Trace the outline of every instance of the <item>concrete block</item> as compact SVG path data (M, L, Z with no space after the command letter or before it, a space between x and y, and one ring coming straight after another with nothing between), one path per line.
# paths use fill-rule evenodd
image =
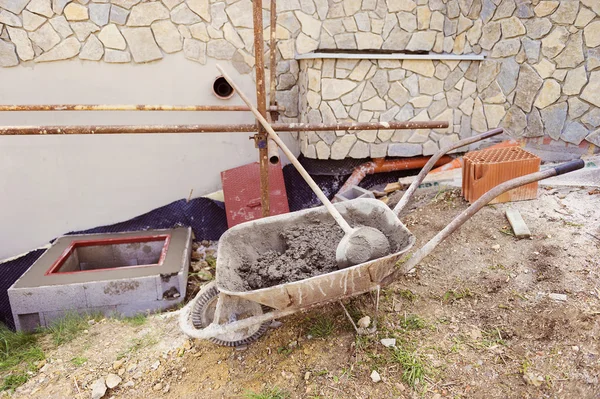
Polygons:
M16 329L29 331L46 325L70 312L85 313L102 313L108 316L118 312L130 317L140 312L155 312L174 307L185 298L191 251L191 228L175 228L177 229L110 234L100 234L60 237L31 267L26 273L9 288L8 293Z
M360 198L375 198L374 194L370 191L355 185L352 185L349 190L347 190L342 193L337 194L333 197L337 201L343 201L355 199Z

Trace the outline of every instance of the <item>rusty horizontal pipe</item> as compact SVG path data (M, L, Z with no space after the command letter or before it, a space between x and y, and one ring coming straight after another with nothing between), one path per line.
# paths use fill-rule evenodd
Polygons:
M104 104L26 104L22 105L0 105L0 112L25 111L249 111L248 107L244 105L147 105L125 104L116 104L112 105ZM285 111L285 107L276 105L268 107L270 112Z
M156 134L179 133L207 133L230 132L256 132L258 127L254 124L191 124L187 125L97 125L63 126L0 126L0 135L68 135L91 134ZM280 132L306 131L355 130L416 129L431 128L443 128L448 126L447 122L353 122L349 123L326 124L322 123L313 124L307 123L279 123L271 125L274 130Z

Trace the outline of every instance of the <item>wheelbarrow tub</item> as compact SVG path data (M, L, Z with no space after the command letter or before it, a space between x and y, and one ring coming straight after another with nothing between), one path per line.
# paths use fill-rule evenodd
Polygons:
M315 220L334 222L324 206L281 215L273 216L240 224L228 230L220 239L217 255L216 282L218 289L223 293L256 302L278 310L297 308L305 308L320 303L328 302L366 292L376 288L382 280L392 272L395 265L413 245L415 241L414 237L387 205L376 199L357 199L334 204L351 226L363 225L377 228L388 237L392 251L388 256L343 269L301 280L256 290L248 290L239 273L239 267L245 262L253 262L263 253L269 250L284 252L284 243L279 233L290 226L308 224Z

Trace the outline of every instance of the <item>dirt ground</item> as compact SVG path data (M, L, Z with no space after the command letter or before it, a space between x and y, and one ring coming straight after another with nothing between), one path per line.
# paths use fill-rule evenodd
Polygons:
M600 194L588 194L592 189L566 187L541 189L538 200L486 206L420 264L417 274L381 291L378 332L367 336L357 336L338 304L283 319L281 327L270 329L266 335L243 351L185 339L178 330L175 313L150 317L141 327L110 320L91 325L88 332L49 354L45 365L11 396L15 398L90 398L90 385L100 376L120 372L123 381L104 396L108 398L241 398L278 387L294 398L600 398ZM418 193L413 210L401 218L417 238L417 249L467 206L456 190ZM518 209L532 232L532 239L515 239L503 213L509 207ZM374 297L367 294L346 303L352 316L357 319L365 315L375 318ZM380 339L396 338L396 348L385 348ZM375 369L382 380L374 383L370 376ZM83 365L75 365L72 358L87 358Z

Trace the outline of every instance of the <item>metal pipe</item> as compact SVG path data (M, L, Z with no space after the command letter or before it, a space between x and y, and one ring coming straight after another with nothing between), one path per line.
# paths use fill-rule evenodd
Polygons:
M36 104L26 105L0 105L0 112L29 111L249 111L248 107L244 105L149 105L115 104L111 105L105 104L50 104L46 105L40 104ZM269 106L269 111L285 111L285 107L274 106Z
M265 73L264 66L264 36L263 38L262 0L256 0L252 1L253 9L254 47L257 107L263 117L267 117L266 106ZM263 217L270 216L269 180L268 175L269 162L268 158L268 137L262 125L258 124L258 134L256 138L256 142L259 149L260 180L261 200L261 205Z
M54 126L0 126L0 135L58 135L81 134L158 134L181 133L213 133L256 132L257 128L255 124L189 124L187 125L76 125ZM305 123L277 123L272 125L274 130L280 132L308 131L355 130L413 129L430 128L430 122L363 122L351 122L331 124L319 123L315 124ZM435 126L440 126L440 122L435 122ZM442 127L447 127L446 121Z
M277 57L276 40L276 0L271 0L270 5L270 42L269 47L270 65L269 69L270 75L270 84L269 99L270 107L276 106L276 61ZM279 163L279 152L276 144L270 137L268 140L268 155L270 164L275 164ZM272 123L276 122L276 113L272 112L269 112L269 121Z
M434 174L435 173L458 169L462 168L463 164L463 159L464 158L460 157L455 159L449 163L432 170L430 173ZM503 148L508 147L519 146L520 144L515 140L509 140L486 147L486 149Z
M415 179L409 187L393 210L398 216L403 209L404 209L425 177L435 165L440 158L451 151L500 134L501 134L505 131L501 127L487 132L460 140L446 147L441 149L432 156L427 163L421 170Z
M436 246L442 242L482 208L495 198L507 191L537 181L583 168L585 164L583 160L578 159L545 170L518 177L499 184L484 194L453 220L443 229L421 248L413 253L404 263L391 274L384 279L381 285L386 285L403 275L413 272L416 266L420 262L434 250Z
M337 194L340 194L350 189L351 186L358 185L366 176L371 174L403 170L418 169L424 167L430 159L429 157L412 157L414 158L398 159L392 159L378 158L355 167L351 175L340 189ZM450 162L451 158L449 157L445 157L436 161L435 164L439 165Z

